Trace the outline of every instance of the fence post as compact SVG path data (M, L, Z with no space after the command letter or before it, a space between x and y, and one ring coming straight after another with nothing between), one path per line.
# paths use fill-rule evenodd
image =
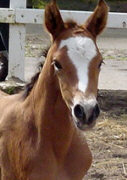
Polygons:
M8 78L14 77L18 78L23 81L25 80L24 68L25 52L25 36L26 32L25 28L25 24L10 24L9 29L9 69ZM14 9L19 8L26 8L26 0L10 0L10 8Z

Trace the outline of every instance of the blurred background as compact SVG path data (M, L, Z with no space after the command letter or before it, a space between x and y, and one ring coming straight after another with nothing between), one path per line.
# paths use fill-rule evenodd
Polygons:
M94 8L97 2L97 0L58 0L57 2L60 8L60 9L69 10L87 10L92 11ZM110 7L110 11L113 12L127 12L127 0L106 0L106 1ZM30 7L37 8L44 8L46 5L50 0L29 0L27 1L28 7L32 8Z

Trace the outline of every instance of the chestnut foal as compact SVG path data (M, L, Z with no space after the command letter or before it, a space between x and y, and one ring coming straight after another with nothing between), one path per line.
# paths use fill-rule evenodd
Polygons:
M104 1L100 0L94 12L82 26L72 21L64 22L63 21L57 6L55 0L47 5L45 12L45 25L52 38L52 44L48 54L43 68L32 88L28 88L27 94L7 95L1 92L0 95L0 156L1 176L2 180L81 180L87 172L91 164L92 160L91 153L81 131L93 126L99 114L99 107L96 99L97 93L98 77L102 61L102 57L96 45L96 38L104 28L107 20L108 8Z

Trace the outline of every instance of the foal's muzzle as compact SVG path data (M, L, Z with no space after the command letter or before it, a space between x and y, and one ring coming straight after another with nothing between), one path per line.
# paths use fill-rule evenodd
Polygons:
M73 111L73 115L76 117L74 118L77 126L79 128L82 130L87 129L85 128L92 127L95 123L95 121L98 117L100 113L100 110L98 105L97 102L94 106L92 105L84 105L84 106L80 104L75 105Z

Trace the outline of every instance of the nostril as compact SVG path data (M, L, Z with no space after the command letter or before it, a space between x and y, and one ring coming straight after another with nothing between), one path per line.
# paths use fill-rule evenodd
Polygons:
M88 125L92 124L95 119L98 118L99 114L100 114L100 110L98 104L95 105L97 106L95 106L91 115L88 120Z
M100 113L100 110L98 105L97 103L94 109L95 116L98 117Z
M74 107L74 112L75 116L79 119L84 120L86 117L84 110L84 108L80 105L79 104Z

